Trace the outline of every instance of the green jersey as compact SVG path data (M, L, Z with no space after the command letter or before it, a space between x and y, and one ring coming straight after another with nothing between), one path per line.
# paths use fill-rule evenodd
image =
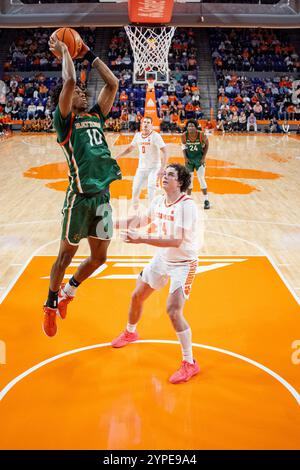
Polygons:
M185 142L184 146L185 148L184 149L186 153L187 159L193 162L201 162L206 144L207 140L205 135L202 131L197 131L196 139L192 140L190 138L187 132L184 135L183 141Z
M95 194L107 188L111 182L122 177L120 168L117 163L112 157L105 138L103 130L103 126L105 119L97 103L89 112L78 115L71 113L63 120L58 105L54 113L54 125L58 137L57 141L61 146L68 162L69 170L70 189L75 193L88 194Z

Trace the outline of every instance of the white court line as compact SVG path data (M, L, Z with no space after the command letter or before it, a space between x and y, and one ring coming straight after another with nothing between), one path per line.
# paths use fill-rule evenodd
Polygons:
M50 219L48 220L43 220L29 221L10 223L4 223L0 224L0 227L13 226L23 225L30 224L48 223L59 222L60 219Z
M208 215L204 220L206 221L204 222L215 221L224 221L240 223L240 222L265 224L274 225L279 225L296 227L300 227L300 224L289 223L281 222L265 221L261 220L245 219L241 219L221 218L210 218Z
M46 365L64 357L79 353L84 351L106 347L111 347L111 343L102 343L94 345L88 346L68 351L55 356L41 362L30 368L10 381L0 392L0 402L14 386L23 379L32 373ZM284 386L295 399L300 406L300 395L289 383L278 374L267 367L245 356L223 349L197 343L192 343L193 347L197 347L222 353L242 360L262 370L274 378ZM163 340L139 340L135 343L149 343L170 344L179 345L179 341Z
M14 286L29 264L33 258L39 251L53 243L54 243L60 240L61 239L56 239L42 245L34 251L17 274L16 275L9 284L5 291L0 298L0 304L2 303L10 291Z
M269 261L283 282L294 298L298 304L299 306L300 304L300 299L297 295L293 288L285 278L281 272L273 259L266 250L265 248L253 242L251 242L241 237L240 237L223 232L207 230L204 232L212 233L244 241L244 242L249 244L253 246L265 256Z

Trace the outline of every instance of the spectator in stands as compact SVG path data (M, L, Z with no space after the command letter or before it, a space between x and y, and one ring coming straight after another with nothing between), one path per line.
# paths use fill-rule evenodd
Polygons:
M246 131L247 125L247 119L246 115L244 111L243 110L240 114L239 119L239 131L244 132Z
M45 116L45 108L43 104L42 105L42 101L39 101L38 105L36 106L36 110L35 117L38 119L43 119Z
M251 112L247 120L247 131L249 132L252 127L254 130L254 132L257 132L257 126L256 117L255 117L253 112Z
M262 107L259 101L257 101L253 107L253 110L254 114L257 119L262 119L263 108Z
M168 104L169 100L169 98L167 92L168 91L164 91L162 96L159 98L158 103L159 101L159 105L161 108L163 104Z
M238 132L239 128L239 117L237 111L235 111L232 116L232 129L234 132Z
M281 128L278 122L277 121L276 117L273 117L270 122L269 127L269 132L272 133L279 133L281 132Z
M28 106L27 111L27 119L29 120L34 119L36 113L37 107L32 103Z
M136 119L137 115L133 110L131 110L128 115L129 131L131 132L135 132L137 127L136 123Z
M162 114L162 118L160 128L162 132L169 132L170 130L171 123L170 120L170 115L168 111L163 111Z
M284 121L282 125L282 129L283 133L288 134L289 132L290 127L287 120L284 120Z

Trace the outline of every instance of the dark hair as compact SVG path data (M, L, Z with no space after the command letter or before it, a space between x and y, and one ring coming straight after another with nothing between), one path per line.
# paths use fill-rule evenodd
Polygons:
M193 124L195 126L196 130L200 130L201 128L198 123L197 120L193 119L189 119L186 124L185 129L186 133L187 132L188 126L189 124Z
M50 95L51 97L51 101L55 108L56 108L59 102L59 97L63 87L62 83L61 85L56 86L52 91Z
M59 97L61 92L63 88L63 84L60 84L53 89L50 94L52 105L56 108L59 102ZM90 95L87 89L77 84L76 87L82 88L80 89L85 92L87 98L91 96Z
M186 192L189 187L191 183L191 176L189 170L183 165L175 163L167 164L167 168L170 167L174 168L177 172L178 176L178 180L180 183L180 188L181 192Z

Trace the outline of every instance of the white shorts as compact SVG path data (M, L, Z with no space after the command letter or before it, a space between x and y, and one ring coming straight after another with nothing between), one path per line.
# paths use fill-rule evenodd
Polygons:
M153 187L154 188L154 190L157 185L159 168L145 169L140 169L138 168L133 180L132 197L135 198L139 198L142 189L147 185L148 189L148 193L149 192L149 188Z
M195 277L196 271L198 264L198 260L194 260L178 264L166 262L157 254L142 271L141 276L142 281L148 284L152 289L158 290L165 286L170 278L170 286L169 293L172 293L181 287L183 292L184 298L188 300L190 293L192 284Z

